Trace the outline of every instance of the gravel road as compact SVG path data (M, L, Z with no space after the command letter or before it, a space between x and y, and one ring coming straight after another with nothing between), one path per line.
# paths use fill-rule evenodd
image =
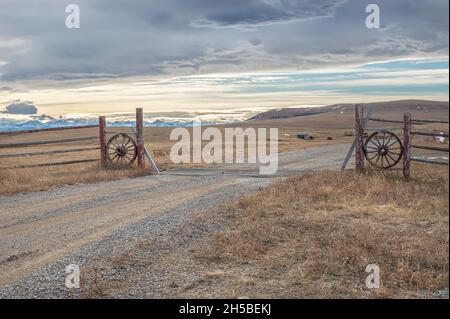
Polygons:
M62 298L71 296L64 284L65 276L65 267L69 264L88 265L99 258L110 255L117 251L124 251L138 238L144 236L175 236L177 230L186 220L192 212L205 212L219 204L246 193L268 185L276 178L300 173L307 170L339 167L350 145L333 145L280 154L278 174L271 178L258 178L258 168L254 165L214 165L205 169L175 170L163 174L133 179L63 187L49 191L10 196L0 196L0 298L50 297L55 298Z

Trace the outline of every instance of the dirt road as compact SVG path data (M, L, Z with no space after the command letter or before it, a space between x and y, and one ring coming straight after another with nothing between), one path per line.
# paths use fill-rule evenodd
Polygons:
M11 196L0 196L0 297L27 297L64 295L65 264L76 263L80 265L88 264L91 259L106 255L118 249L126 249L130 242L145 234L173 234L191 212L205 211L232 198L270 184L274 178L258 178L258 169L253 165L214 165L206 169L188 170L175 170L160 175L88 185L68 186L49 191ZM305 170L331 168L338 168L350 145L334 145L280 154L278 174L274 177L297 174Z

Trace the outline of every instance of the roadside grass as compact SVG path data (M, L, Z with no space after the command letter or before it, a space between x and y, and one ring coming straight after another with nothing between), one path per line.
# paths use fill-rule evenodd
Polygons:
M84 164L75 166L71 165L64 167L34 168L20 169L0 169L0 195L9 195L37 191L42 191L65 185L83 184L137 177L149 174L148 171L142 171L134 168L122 169L113 169L103 168L96 164Z
M223 223L224 229L207 237L195 252L197 262L209 264L213 268L227 269L221 279L220 295L224 297L237 297L242 296L276 298L284 297L303 298L353 298L382 297L397 298L434 297L433 293L448 287L449 232L448 173L447 168L419 165L414 165L413 178L406 182L399 173L368 171L364 174L323 171L290 178L220 208L215 219ZM382 285L380 289L370 290L365 287L365 280L368 275L364 270L369 263L380 266Z

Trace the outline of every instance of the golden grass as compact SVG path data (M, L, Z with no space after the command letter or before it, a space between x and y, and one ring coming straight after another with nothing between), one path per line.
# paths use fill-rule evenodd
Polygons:
M92 183L104 181L136 177L145 175L150 173L143 171L133 168L125 169L109 169L100 167L98 164L84 164L75 166L71 165L63 167L37 168L5 170L0 170L0 194L7 195L36 191L44 191L58 186Z
M448 212L448 169L419 165L415 165L413 170L414 176L409 182L393 172L382 173L370 171L363 174L326 171L313 173L287 179L257 193L243 198L220 209L217 213L217 222L226 225L224 230L214 234L197 249L195 254L199 262L209 264L211 268L227 268L227 274L221 280L220 297L237 297L241 296L277 298L283 297L306 298L425 297L440 289L448 288L449 225ZM377 264L381 269L382 288L375 290L365 288L365 269L368 264Z

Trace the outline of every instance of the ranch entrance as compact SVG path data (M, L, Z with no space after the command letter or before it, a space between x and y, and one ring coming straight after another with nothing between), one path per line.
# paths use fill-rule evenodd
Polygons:
M241 175L258 177L287 176L313 169L332 169L340 167L345 169L353 157L356 170L362 170L367 166L382 170L402 170L405 177L411 176L411 162L420 162L437 165L448 165L448 144L438 142L448 140L448 132L425 129L430 124L448 124L448 121L413 118L408 112L404 114L403 119L377 118L372 116L372 110L356 106L354 120L355 126L353 143L350 148L344 144L327 145L319 148L279 153L278 160L279 168L275 175L260 174L258 164L212 164L171 169L164 168L163 174L174 175ZM2 165L3 169L14 169L62 166L95 162L104 167L122 169L135 167L157 174L162 172L161 163L153 156L158 156L158 150L153 150L153 140L144 140L143 108L137 108L136 113L136 124L130 128L116 127L108 127L104 116L100 116L96 125L91 125L10 132L0 132L0 159L8 166ZM381 123L393 125L389 128L368 128L368 123ZM35 135L29 133L38 133L38 138L33 137L27 140L27 136ZM347 152L344 162L341 161ZM163 156L168 157L167 153Z

